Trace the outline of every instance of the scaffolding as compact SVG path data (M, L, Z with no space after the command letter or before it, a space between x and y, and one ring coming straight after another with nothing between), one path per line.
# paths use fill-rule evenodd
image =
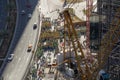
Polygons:
M90 42L90 16L91 14L93 1L91 0L86 0L86 43L87 55L91 56L90 55L90 48L89 50Z
M106 46L108 47L103 49L109 49L105 51L108 52L105 54L109 54L108 58L107 59L107 63L104 64L107 66L104 66L104 69L108 72L110 76L110 80L120 80L120 25L119 27L120 23L120 13L119 15L120 9L120 0L98 0L98 4L97 7L98 13L100 17L98 18L100 19L99 22L99 30L100 34L99 41L102 42L100 41L105 39L101 39L105 37L106 37L105 41L106 39L107 40L109 44L108 45L110 46ZM105 19L103 20L104 19L100 16L105 16ZM99 55L99 57L102 57L102 54ZM101 61L103 60L98 60ZM116 27L116 31L115 29ZM105 36L107 35L107 37ZM101 50L100 54L101 52L102 52ZM100 61L99 63L101 63Z
M98 11L96 16L94 14L95 18L97 15L99 15L98 18L99 18L98 22L93 22L95 26L94 29L95 27L99 28L97 29L99 33L97 38L98 40L99 50L98 48L98 53L96 53L96 55L91 57L91 54L90 56L93 60L94 61L89 61L88 58L89 58L87 55L87 60L83 53L81 49L80 53L84 55L81 57L80 55L80 62L77 63L77 65L81 65L77 67L79 67L80 74L82 75L79 77L83 79L81 80L100 80L102 79L97 77L101 77L105 79L106 80L120 80L120 61L120 39L119 41L120 35L120 14L119 16L120 9L119 5L117 3L118 0L116 0L116 3L113 2L113 0L98 0L98 5L97 9ZM87 7L86 12L87 16L86 23L86 29L87 43L87 49L89 49L89 45L90 45L89 41L90 37L90 30L91 26L89 22L90 16L91 6L91 2L87 2ZM68 26L66 25L69 31L67 32L70 32L65 34L70 38L70 37L72 38L68 40L73 42L71 43L74 45L75 45L74 41L78 41L79 40L75 37L77 36L72 33L75 33L69 30L75 30L71 27L74 26L70 23L72 23L69 18L70 16L65 12L66 23L64 24L68 24ZM99 73L102 69L106 71L104 72L107 72L105 76L99 75ZM75 48L72 50L76 51L75 53L77 53L78 49L76 52L77 47L79 47L79 45L76 46L71 46ZM84 63L84 67L82 67L82 66ZM65 44L64 42L64 46L65 48ZM87 51L90 53L92 53L88 51L90 50ZM89 1L91 0L86 0ZM77 58L76 59L79 61ZM70 34L71 32L71 36ZM69 50L71 50L70 48ZM83 64L81 64L82 62ZM110 79L109 78L110 75ZM65 53L65 50L64 51ZM108 73L110 74L107 74Z

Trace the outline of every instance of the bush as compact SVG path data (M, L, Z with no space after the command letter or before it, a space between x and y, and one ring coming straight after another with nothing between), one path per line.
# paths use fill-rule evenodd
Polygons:
M39 59L43 54L43 49L41 47L37 49L36 54Z

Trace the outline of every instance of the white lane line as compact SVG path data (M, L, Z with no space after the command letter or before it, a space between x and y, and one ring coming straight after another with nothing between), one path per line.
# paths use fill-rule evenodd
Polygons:
M26 61L29 61L29 57L28 56Z
M18 60L18 63L21 59L20 57Z

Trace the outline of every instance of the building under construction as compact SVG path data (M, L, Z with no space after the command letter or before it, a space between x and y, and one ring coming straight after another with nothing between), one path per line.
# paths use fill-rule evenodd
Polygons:
M118 0L98 0L97 5L97 11L98 9L97 13L99 16L99 33L100 33L99 37L100 37L99 39L101 42L101 45L103 45L102 43L106 44L105 45L101 47L104 49L106 50L102 50L100 51L106 54L109 54L107 60L108 60L105 67L106 71L108 72L110 76L110 80L120 80L120 25L119 27L120 23L120 12L119 14L120 8L120 1ZM106 39L103 39L105 41L101 41L103 37L106 37ZM107 45L109 46L106 46ZM106 52L103 52L104 51Z
M90 27L88 23L86 25L86 36L90 44L87 44L88 48L90 48L90 54L95 52L97 55L95 60L97 60L98 61L94 64L91 63L92 66L89 65L89 62L85 61L85 62L81 60L80 63L83 62L84 62L84 65L88 65L88 69L87 67L83 67L87 69L84 69L81 66L78 61L77 65L80 65L80 66L78 66L82 68L81 72L80 70L82 76L81 80L96 80L97 73L101 73L99 78L97 78L97 80L120 80L120 45L120 28L119 24L120 24L119 18L120 20L120 13L119 15L120 7L120 1L118 0L97 0L97 12L92 12L94 13L89 12L91 5L87 5L88 13L87 17L86 22L90 20ZM70 25L68 26L72 26L72 25L69 20L68 17L67 13L64 14L66 14L66 18L70 22L66 23ZM84 76L90 77L88 79L84 78ZM104 70L106 74L102 73L102 70ZM72 36L74 34L75 34L73 30ZM84 53L83 55L81 56L84 57ZM90 4L90 3L91 2L87 3ZM90 16L90 13L92 14ZM67 28L69 29L71 27ZM78 48L80 48L79 45ZM81 53L82 53L82 51L80 51ZM70 40L72 40L71 38ZM76 50L75 48L74 50ZM90 58L92 58L91 56ZM84 71L86 70L86 72ZM83 70L83 73L82 71Z
M120 16L119 12L120 10L119 5L120 1L116 0L96 0L98 4L93 6L93 4L94 0L86 0L86 7L84 11L85 11L86 21L83 21L75 23L74 22L72 13L70 13L70 8L72 7L69 7L59 13L60 18L59 21L63 22L62 27L58 28L62 31L59 32L62 32L62 36L60 40L59 41L60 44L59 49L59 53L55 55L56 57L56 62L54 65L53 63L49 64L51 67L55 67L56 71L55 76L55 80L58 80L64 78L63 80L120 80L120 42L119 44L120 38L120 28L119 23L120 25L120 19L119 21ZM60 75L64 77L60 78ZM58 21L56 20L55 20L56 22ZM50 63L50 61L47 62ZM72 0L74 1L76 0Z

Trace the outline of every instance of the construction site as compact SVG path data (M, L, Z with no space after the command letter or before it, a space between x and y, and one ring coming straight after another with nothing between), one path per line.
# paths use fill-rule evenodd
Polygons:
M63 0L65 8L61 10L57 10L58 14L59 12L58 18L52 23L56 22L56 23L60 22L60 27L57 27L56 30L60 31L63 37L58 40L59 45L57 53L55 55L54 54L56 63L52 63L47 66L49 66L56 69L55 76L55 78L50 80L120 80L120 25L119 27L120 21L120 13L119 15L120 7L120 1L118 0L70 0L72 1L67 0ZM84 14L84 15L77 13L79 10L85 13ZM74 15L75 15L80 18L79 19L75 19ZM83 4L84 5L84 9L80 8L81 5L81 8ZM47 79L42 79L45 80L49 80ZM52 19L54 19L53 17L52 15ZM60 77L63 76L63 78Z
M31 62L25 71L25 72L24 76L21 72L22 76L22 77L27 75L25 74L28 73L26 79L24 80L120 80L120 0L40 0L37 6L38 7L39 17L38 23L40 23L40 31L39 39L35 38L39 42L35 41L37 45L37 50L36 47L33 51L33 45L29 43L31 45L26 48L30 50L26 52L28 56L31 52L33 56ZM38 25L34 23L36 27L32 29L34 31L36 30ZM9 79L8 78L8 74L6 78L5 80ZM21 57L18 61L22 60ZM14 75L12 75L13 77L14 79ZM11 76L10 77L12 80Z

